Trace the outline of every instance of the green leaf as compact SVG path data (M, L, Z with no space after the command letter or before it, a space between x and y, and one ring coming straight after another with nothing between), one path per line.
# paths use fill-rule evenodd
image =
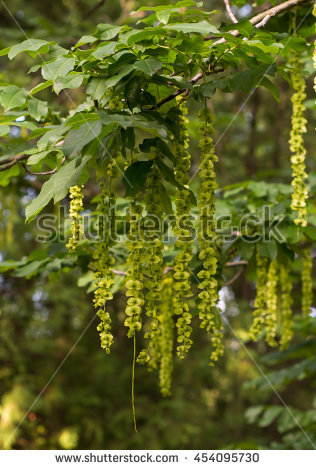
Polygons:
M48 80L48 81L41 83L33 88L33 90L32 88L28 94L31 96L40 91L44 89L45 89L53 84L53 82L52 80Z
M61 90L66 89L75 89L80 87L82 83L84 78L84 74L74 72L72 75L72 73L64 77L58 77L54 83L54 90L58 96Z
M260 255L269 259L272 261L276 258L277 254L277 245L276 241L272 239L266 242L260 243L259 246L259 251Z
M34 165L38 163L54 150L50 149L42 151L33 154L29 157L27 161L27 165Z
M95 34L99 37L98 38L105 41L105 40L109 40L114 38L121 31L122 27L123 26L116 26L109 24L98 24L97 29L97 33Z
M123 78L127 75L134 70L134 66L131 64L130 64L123 67L122 68L119 74L113 76L107 79L106 84L107 88L113 87L114 86Z
M0 186L5 187L10 183L11 178L15 177L15 176L19 175L20 171L20 169L19 165L15 165L13 166L7 170L3 171L0 172Z
M107 43L102 43L96 48L92 54L92 56L100 60L102 60L104 57L109 55L113 53L117 44L116 42L111 42Z
M74 48L77 48L88 43L90 43L92 44L98 40L99 39L94 36L90 35L83 35L75 45Z
M131 197L136 195L143 190L145 185L147 176L153 164L153 160L148 161L139 161L134 163L128 167L124 174L123 181L125 188L126 192L125 193L125 197Z
M72 160L60 168L60 170L53 174L49 180L45 182L41 189L40 193L26 208L25 217L26 215L26 221L29 222L34 219L37 214L54 198L54 202L55 204L66 197L70 187L76 185L83 170L86 164L92 156L87 155L81 159L81 157ZM81 164L77 165L81 160Z
M86 92L92 99L96 100L100 100L105 93L108 89L107 84L107 80L103 78L91 78L88 83L86 88Z
M164 24L167 25L170 17L171 12L172 14L173 9L167 9L165 10L157 11L156 14L158 21L159 21Z
M6 111L14 108L21 107L25 104L27 98L27 94L25 90L22 88L18 87L14 85L8 85L1 91L0 100L0 102L4 109Z
M44 79L49 80L56 80L57 77L62 77L67 75L73 69L75 64L75 60L73 57L69 57L61 56L51 62L45 64L42 68L42 75Z
M20 43L15 45L11 47L9 53L8 52L8 57L10 60L20 53L25 52L35 52L39 50L42 46L49 44L47 41L39 39L28 39Z
M86 122L76 129L71 129L65 138L63 146L63 151L66 157L72 158L78 154L84 146L100 135L102 129L102 125L100 121L96 121L94 122Z
M166 214L170 214L173 212L172 209L172 205L171 200L167 192L165 187L162 185L161 184L159 191L162 204L164 208Z
M35 98L33 98L29 100L28 105L28 111L31 117L38 121L47 116L48 110L48 106L46 101L39 100Z
M2 123L0 125L0 136L4 136L8 134L10 131L10 126L6 124Z
M98 113L103 124L107 125L112 124L121 126L125 129L129 127L135 127L141 129L150 133L156 136L159 136L163 138L167 137L167 131L165 126L159 122L152 118L150 119L148 115L144 116L142 113L132 115L111 113L107 111L103 110L98 110Z
M265 427L271 424L280 414L283 410L283 407L279 406L270 406L264 413L262 417L259 421L259 423L258 423L260 427Z
M185 33L198 33L203 35L219 33L219 30L213 25L204 20L199 22L193 23L182 23L170 24L164 27L167 29L174 31L179 31Z
M152 59L148 58L150 59L145 59L138 61L134 63L134 68L141 71L147 75L151 76L155 74L156 72L162 68L162 62L156 59Z

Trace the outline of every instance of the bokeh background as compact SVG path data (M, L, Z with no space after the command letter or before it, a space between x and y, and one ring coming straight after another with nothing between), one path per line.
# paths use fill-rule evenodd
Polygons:
M197 331L192 351L184 361L175 360L172 398L161 398L156 374L141 367L136 368L136 410L139 433L133 432L131 402L132 341L127 340L121 318L124 311L124 294L117 293L112 308L116 341L109 357L100 349L91 292L87 293L80 271L72 270L52 273L41 278L12 276L8 273L0 274L0 447L22 449L240 449L272 448L309 449L316 440L316 365L314 360L316 349L316 319L313 314L304 322L299 315L299 295L295 291L296 331L291 349L280 353L267 348L263 343L253 344L247 340L255 291L254 272L250 268L231 285L221 290L221 305L233 328L225 332L225 355L213 369L208 366L209 345L205 336ZM257 88L249 98L241 93L215 95L212 105L216 114L217 152L220 157L217 176L221 187L247 179L289 183L290 175L288 142L291 110L289 83L279 78L280 104L265 90ZM21 41L27 36L56 41L69 48L82 35L91 33L99 22L132 23L136 21L130 13L142 5L156 5L166 3L162 0L105 0L57 0L50 2L39 0L11 0L0 4L0 49ZM19 176L8 187L0 188L1 232L0 260L18 259L42 247L35 242L36 224L24 224L24 207L37 192L45 179ZM32 88L41 80L38 74L28 75L27 71L32 64L32 58L22 53L10 63L5 56L0 58L0 80ZM309 131L306 138L308 153L312 156L315 102L310 78L306 103ZM191 150L194 166L198 161L196 106L190 105ZM203 3L208 10L218 9L223 14L216 16L216 22L227 21L222 2L209 0ZM66 110L73 105L62 91L54 100L54 109ZM240 19L252 13L249 3L241 0L234 9ZM11 136L17 149L23 143L23 133L16 127ZM73 100L80 103L82 91L67 90ZM1 155L11 143L6 141L1 144ZM315 182L315 174L309 157L309 170ZM46 90L41 97L53 101ZM282 405L278 393L287 406Z

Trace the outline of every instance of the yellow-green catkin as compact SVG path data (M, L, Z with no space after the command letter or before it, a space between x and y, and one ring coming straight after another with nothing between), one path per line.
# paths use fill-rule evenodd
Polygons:
M127 336L131 338L135 335L136 332L141 331L142 325L142 306L144 305L143 282L144 242L141 230L141 222L143 210L143 206L134 201L131 201L127 217L130 227L126 242L126 246L129 252L127 261L128 269L126 279L126 295L128 298L126 309L125 308L126 318L124 324L128 329Z
M265 322L265 318L267 313L266 304L267 273L268 259L260 255L258 247L256 249L256 297L254 303L253 322L249 333L250 337L253 341L257 341L258 338L264 329Z
M307 248L303 253L303 261L301 278L302 282L302 312L303 316L307 318L310 314L313 300L312 271L313 267L313 260L310 252Z
M70 202L70 216L72 223L71 222L72 237L67 241L66 247L69 253L71 253L75 251L83 234L83 228L82 224L83 220L81 213L83 209L83 199L82 186L77 185L70 188L69 192L71 201Z
M110 314L106 309L107 302L113 299L112 289L114 282L114 278L113 267L116 262L111 250L116 243L116 218L115 209L117 196L114 190L114 182L117 177L117 164L115 160L120 154L119 146L113 149L110 157L99 171L103 173L100 185L101 193L97 211L98 215L98 237L94 253L94 270L95 268L94 276L96 280L96 289L94 293L94 306L97 310L97 314L100 318L100 322L97 327L99 334L102 348L109 354L111 346L113 342L113 336L111 332L111 319ZM116 101L110 100L110 109L116 109Z
M211 340L213 348L210 358L210 363L213 364L219 357L223 355L223 345L222 320L220 311L217 307L218 297L218 284L215 276L217 268L217 261L215 251L215 223L214 219L215 205L215 190L218 186L214 166L214 162L218 161L218 157L215 154L215 147L212 135L214 134L213 121L213 117L211 111L206 107L199 112L201 123L201 129L202 137L199 143L201 153L199 171L201 186L198 197L198 239L200 250L199 257L203 264L203 268L197 275L200 281L198 286L201 291L198 295L200 301L198 305L201 325L211 336Z
M276 335L278 318L277 319L278 303L278 296L277 292L278 278L278 264L276 258L272 261L271 261L268 269L266 290L267 308L267 312L265 321L266 337L267 344L272 347L277 345L276 338L275 340Z
M173 288L174 281L171 274L169 272L164 278L162 282L162 294L161 313L160 342L160 349L161 355L159 377L161 392L163 396L167 396L171 395L171 387L173 367L173 350L174 332L173 305L172 298L174 293Z
M291 128L289 144L290 144L292 173L292 182L293 192L292 196L291 209L297 213L297 218L294 220L295 224L304 227L307 225L307 203L308 193L305 182L307 175L305 161L306 151L304 146L303 135L306 131L306 125L307 121L304 116L305 107L303 103L306 97L305 89L306 85L302 72L303 66L298 53L293 51L290 61L292 67L291 76L293 87L295 91L291 98L293 105L291 121Z
M192 246L193 242L192 231L192 223L190 219L191 201L189 187L189 177L188 172L191 166L191 157L187 150L188 144L187 119L185 115L186 111L183 105L181 106L182 114L179 119L179 134L173 145L173 150L175 161L174 173L176 182L181 186L177 188L175 198L176 211L175 212L175 220L173 229L177 239L174 246L179 250L175 258L174 269L174 286L175 294L173 298L173 304L174 312L177 317L176 328L177 326L177 354L182 360L192 345L191 334L192 330L191 323L192 315L191 315L187 298L191 296L190 273L189 263L192 258Z
M146 214L144 231L146 254L146 274L148 278L144 284L147 289L146 300L146 314L151 320L148 331L144 335L148 342L148 348L142 350L137 359L137 362L142 364L150 360L150 367L154 368L158 366L159 356L159 348L160 322L159 318L161 297L163 266L162 218L164 211L161 202L161 181L160 172L156 164L155 159L158 151L154 151L154 161L153 166L147 177L145 188L147 192L145 198ZM147 228L146 221L149 223Z
M290 343L293 336L293 328L292 305L292 297L291 293L292 287L292 283L290 277L289 267L281 264L280 271L281 300L281 326L280 345L280 349L286 349Z
M316 38L314 41L313 59L313 65L316 70ZM316 18L316 4L315 2L312 13ZM316 75L314 78L314 89L316 93ZM315 34L316 32L316 22L315 24Z
M115 173L113 166L110 162L105 173L103 180L100 184L101 191L100 200L98 207L98 238L94 253L95 265L94 263L95 271L94 276L96 280L96 289L94 293L94 306L97 310L97 314L100 318L100 322L97 328L99 332L101 342L101 346L109 355L111 346L113 342L113 336L111 332L111 322L110 313L106 311L106 305L108 301L113 299L113 295L111 291L114 281L113 267L115 263L115 259L111 252L111 248L115 245L116 241L115 224L115 207L116 197L112 190L112 179Z

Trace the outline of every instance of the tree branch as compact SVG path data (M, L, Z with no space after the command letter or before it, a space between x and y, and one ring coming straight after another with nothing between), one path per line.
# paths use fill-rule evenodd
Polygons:
M8 158L1 161L0 162L0 172L3 171L4 171L10 168L19 162L19 161L24 160L29 158L29 155L25 155L23 154L21 155L20 155Z
M289 0L281 4L277 5L258 14L253 17L249 20L252 24L258 28L264 27L271 18L290 9L300 6L306 3L310 3L315 0ZM154 107L152 107L152 110L159 108L168 102L187 91L187 89L178 89L167 97L162 100ZM194 84L203 77L203 72L200 72L188 82ZM226 42L225 38L221 38L213 43L212 46L222 43ZM229 32L236 37L242 34L238 30L234 30ZM203 39L205 40L215 39L213 35L207 36ZM226 6L226 0L224 0L225 4Z
M94 13L101 7L105 4L106 0L100 0L97 4L88 11L85 13L84 18L86 18L90 16Z
M238 21L235 16L231 9L230 5L229 0L224 0L224 2L226 9L227 13L229 17L233 23L238 23Z

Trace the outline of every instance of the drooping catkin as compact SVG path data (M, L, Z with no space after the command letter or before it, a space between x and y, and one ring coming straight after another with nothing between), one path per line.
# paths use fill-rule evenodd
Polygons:
M256 250L256 297L254 303L253 322L249 333L250 337L253 341L257 341L260 334L264 331L265 319L267 313L266 302L267 275L267 270L268 262L267 258L260 255L259 250L257 245Z
M185 109L182 105L182 114L179 119L179 135L173 146L173 150L175 161L175 167L174 172L176 181L181 187L176 190L175 202L176 208L175 221L173 229L177 239L174 246L179 250L175 258L174 271L174 286L175 294L173 298L173 302L174 312L177 316L177 354L182 360L192 345L191 334L192 330L191 323L192 315L191 315L187 298L191 296L190 273L189 263L192 257L192 246L193 242L192 231L192 223L190 219L191 199L189 188L189 177L188 173L191 165L191 156L187 150L188 144L187 119L185 116Z
M159 376L161 392L163 396L167 396L171 395L171 386L173 367L173 352L174 330L174 321L173 317L174 315L172 298L174 294L173 286L174 282L171 274L167 274L162 282L162 293L161 316L160 349L161 355Z
M313 299L312 271L313 267L313 260L309 249L305 249L303 253L302 272L301 276L302 282L302 313L304 317L310 316Z
M199 170L199 174L201 182L201 188L198 197L198 239L200 250L199 257L203 265L203 269L196 274L201 282L197 285L201 291L198 295L200 301L198 305L201 325L210 335L213 348L210 359L211 364L223 355L222 328L222 320L220 311L217 307L218 295L218 284L215 276L217 269L217 260L215 254L215 223L214 219L215 205L215 190L218 186L216 180L216 176L214 168L214 164L218 159L215 153L215 148L213 140L211 136L214 132L213 123L213 117L211 111L206 107L201 110L199 115L202 123L201 129L202 137L199 143L201 153Z
M277 345L276 339L277 325L278 317L277 319L278 299L277 293L278 275L278 263L276 259L271 261L268 269L267 280L266 292L267 304L267 312L265 320L266 336L266 340L268 345L272 347Z
M145 334L145 338L148 339L148 348L141 351L136 361L142 363L150 361L149 365L154 368L158 366L160 351L159 345L160 323L160 309L162 284L163 262L162 225L163 208L161 204L161 176L155 160L153 166L147 177L146 184L147 193L145 197L146 215L144 225L146 275L145 286L147 289L147 295L146 314L150 319L149 330ZM154 155L154 160L157 156L156 149ZM149 226L146 225L146 219Z
M290 277L289 267L287 266L281 265L280 270L281 301L281 330L280 345L280 349L286 349L290 343L293 336L293 329L292 304L293 302L291 293L292 287L292 283Z
M137 331L140 331L142 327L142 306L144 305L143 282L144 243L140 228L140 222L142 217L143 209L142 205L135 202L136 201L131 201L127 217L130 227L126 242L126 246L129 252L127 261L128 269L126 279L126 295L128 298L126 309L125 308L126 318L124 324L128 329L127 337L133 337Z
M82 224L83 220L83 217L81 213L83 209L83 199L82 186L77 185L70 188L69 192L70 196L70 211L71 225L72 237L67 241L66 247L69 253L74 252L78 245L83 233L83 228Z
M293 105L291 121L291 128L289 144L292 154L291 158L292 174L292 182L291 184L293 188L291 209L297 213L297 218L294 220L295 224L304 227L307 225L307 206L308 193L305 180L307 176L306 171L306 166L305 162L306 152L304 145L303 135L306 131L306 125L307 121L304 116L305 107L303 103L306 97L305 89L306 85L302 71L303 67L299 54L297 52L293 52L290 58L290 65L292 66L291 75L292 82L295 92L291 98Z

